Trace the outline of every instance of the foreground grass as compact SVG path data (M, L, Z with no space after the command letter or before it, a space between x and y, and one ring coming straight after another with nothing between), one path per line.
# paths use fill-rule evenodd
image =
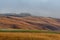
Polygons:
M0 40L60 40L60 34L55 34L43 33L27 33L15 32L0 32Z
M24 30L14 29L8 30L10 29L0 29L0 40L60 40L60 32L53 31L55 32L52 31L48 31L40 30Z

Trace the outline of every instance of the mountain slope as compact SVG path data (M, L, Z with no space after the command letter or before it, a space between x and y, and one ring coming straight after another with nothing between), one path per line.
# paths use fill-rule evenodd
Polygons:
M0 29L20 29L33 30L60 30L60 19L51 18L47 17L35 17L31 16L27 17L20 17L8 16L0 16Z

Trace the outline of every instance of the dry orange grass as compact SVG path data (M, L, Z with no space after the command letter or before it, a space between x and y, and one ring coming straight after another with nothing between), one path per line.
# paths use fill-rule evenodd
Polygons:
M17 32L19 33L15 32L17 33L11 32L0 32L0 40L60 40L60 34L55 34L43 33L21 33Z
M5 16L1 16L3 17L0 17L0 29L19 29L30 30L60 30L60 22L58 22L58 19L51 18L45 17L20 17L8 16L9 17ZM15 25L15 28L14 27L13 25Z

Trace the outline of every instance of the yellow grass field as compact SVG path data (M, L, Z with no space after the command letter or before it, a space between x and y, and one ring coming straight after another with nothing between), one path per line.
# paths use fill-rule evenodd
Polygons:
M25 32L27 33L17 32L0 32L0 40L60 40L60 34L56 34L48 33L29 33Z

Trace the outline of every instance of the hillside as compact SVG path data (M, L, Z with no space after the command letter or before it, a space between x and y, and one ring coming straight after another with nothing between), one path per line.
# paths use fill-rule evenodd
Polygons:
M9 16L0 16L0 29L19 29L32 30L51 30L55 31L56 30L60 30L60 19L58 19L47 17L37 17L33 16L21 17Z

